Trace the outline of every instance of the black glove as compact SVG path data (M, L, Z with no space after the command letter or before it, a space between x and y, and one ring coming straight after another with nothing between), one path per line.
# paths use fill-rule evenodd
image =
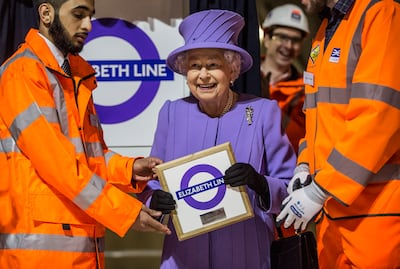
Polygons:
M310 184L311 184L312 180L312 176L311 175L307 175L306 179L302 184L301 179L302 178L296 178L293 183L293 191L304 187Z
M269 208L270 202L269 191L269 187L265 177L256 172L256 171L250 164L244 163L236 163L229 168L225 171L224 180L225 184L231 185L233 187L244 185L248 185L252 189L262 198L263 204L262 208Z
M168 214L172 212L171 211L175 209L175 205L176 203L171 193L161 190L155 190L152 196L150 204L150 208L155 210L160 211L164 214Z

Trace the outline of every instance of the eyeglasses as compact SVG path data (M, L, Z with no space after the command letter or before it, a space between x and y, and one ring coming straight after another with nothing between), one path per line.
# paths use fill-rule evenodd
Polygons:
M298 37L291 37L284 34L276 33L274 34L272 34L271 39L275 41L278 41L284 43L288 43L289 41L294 45L300 45L302 43L303 39L304 38Z

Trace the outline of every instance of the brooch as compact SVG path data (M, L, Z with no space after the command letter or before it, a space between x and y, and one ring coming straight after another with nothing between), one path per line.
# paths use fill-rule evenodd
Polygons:
M246 107L246 118L248 125L251 125L253 122L253 115L254 111L252 107L251 106L247 106L249 107Z

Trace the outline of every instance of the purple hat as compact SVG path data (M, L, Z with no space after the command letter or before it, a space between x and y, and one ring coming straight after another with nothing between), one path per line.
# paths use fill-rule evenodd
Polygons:
M241 68L241 73L248 71L251 67L253 62L252 58L248 52L238 46L237 43L238 36L244 25L244 20L242 16L234 12L226 10L206 10L194 13L186 17L181 23L178 30L185 40L185 45L176 49L169 54L167 58L167 66L177 73L182 73L178 69L175 63L178 55L183 52L193 49L206 48L214 48L231 50L240 54L242 59Z

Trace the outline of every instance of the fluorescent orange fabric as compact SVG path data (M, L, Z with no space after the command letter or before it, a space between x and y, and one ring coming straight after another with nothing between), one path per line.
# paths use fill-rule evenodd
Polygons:
M386 0L378 1L356 0L352 9L344 18L326 48L324 48L324 36L327 25L326 18L322 23L313 42L305 76L306 88L305 110L306 114L306 136L297 161L308 163L317 183L332 196L326 203L323 209L325 215L323 227L319 227L318 240L322 268L348 268L334 265L324 253L330 253L331 257L340 252L343 260L349 260L357 264L357 268L371 268L370 259L378 259L379 251L369 259L360 259L355 256L366 257L371 254L373 249L382 248L389 252L398 253L400 244L399 226L400 222L400 85L398 70L398 62L400 51L392 47L400 43L400 5L397 1ZM372 268L400 268L400 259L392 260L395 256L383 254L381 256L390 259ZM391 235L394 241L390 243L386 242ZM376 232L378 236L371 237L372 230ZM345 224L341 219L349 219ZM331 227L335 229L337 234L331 231Z
M399 216L390 216L383 218L366 218L348 219L329 221L325 216L317 226L317 235L323 233L325 236L317 236L318 240L319 267L322 269L326 268L339 269L352 269L356 268L365 269L378 269L399 268L400 247L399 242L400 229L398 224L399 220Z
M300 139L304 137L305 133L305 115L303 111L304 95L304 87L303 78L301 77L279 82L273 85L268 85L269 83L264 76L260 79L262 83L261 87L268 88L269 92L269 98L277 101L282 113L282 124L291 143L297 154L298 150L298 146ZM261 91L263 92L267 90L265 89Z
M104 268L104 234L107 227L122 237L132 225L140 211L142 204L125 192L140 192L144 187L144 183L131 184L133 159L121 156L110 151L103 141L101 128L95 111L91 93L96 86L94 72L90 65L78 56L69 56L74 78L67 77L59 66L46 44L36 30L31 30L26 37L26 41L4 65L0 80L0 177L3 181L0 185L0 205L3 211L0 220L0 268L93 268ZM43 264L43 256L48 263Z

